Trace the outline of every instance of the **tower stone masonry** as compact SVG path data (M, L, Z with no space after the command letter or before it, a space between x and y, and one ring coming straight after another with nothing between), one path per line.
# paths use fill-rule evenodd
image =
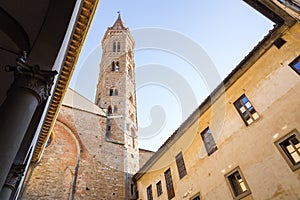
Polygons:
M134 62L134 56L133 51L135 44L128 28L124 27L120 14L113 26L108 28L102 41L102 57L100 65L100 72L95 99L96 105L107 110L106 139L109 142L123 144L126 152L126 157L124 163L124 171L133 175L138 169L139 165L138 160L137 127L136 95L135 91L136 87L135 83Z
M100 65L100 72L95 99L95 104L107 110L106 133L106 141L124 145L124 169L125 191L133 191L131 181L131 177L139 168L139 153L137 141L137 128L136 93L136 89L134 67L134 54L133 52L135 44L134 40L130 33L129 29L125 27L119 13L118 17L113 26L108 28L102 41L102 57Z

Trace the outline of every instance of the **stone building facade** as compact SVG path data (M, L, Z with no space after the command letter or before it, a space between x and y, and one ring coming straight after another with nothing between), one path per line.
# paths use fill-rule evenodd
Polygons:
M84 200L91 199L136 199L136 193L135 186L131 180L132 175L139 169L139 165L143 165L154 152L143 150L139 150L137 140L136 98L135 93L134 58L133 52L134 46L134 41L130 34L129 29L125 27L119 15L114 25L108 29L102 41L103 52L100 67L100 72L94 104L71 89L67 91L47 147L39 163L31 169L23 195L23 199L80 199Z
M223 81L192 114L173 134L160 148L139 171L134 177L138 190L139 200L180 199L194 200L207 199L241 199L250 200L284 199L295 200L300 199L300 92L300 31L299 12L284 5L277 1L246 1L275 22L276 26Z

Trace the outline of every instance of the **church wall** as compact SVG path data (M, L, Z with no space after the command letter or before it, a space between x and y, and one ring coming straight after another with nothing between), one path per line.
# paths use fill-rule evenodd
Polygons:
M75 143L74 139L68 129L61 125L56 125L52 134L52 140L49 146L45 150L44 155L41 160L35 168L29 182L24 199L68 199L71 193L73 181L73 176L77 162L77 157L79 153Z
M123 145L114 144L106 141L105 128L106 118L95 114L64 106L62 106L58 117L58 121L55 125L54 129L55 137L51 144L45 151L41 161L34 171L26 191L26 199L68 199L72 192L73 181L76 179L76 191L73 190L74 199L93 199L97 200L102 199L125 199L124 182L124 149ZM79 146L79 155L76 151L76 146L74 141L71 136L72 134ZM64 177L70 177L66 184L62 184ZM69 167L70 171L69 176L64 175ZM78 168L76 173L76 164L77 158L79 163ZM67 163L68 160L72 160L72 163Z
M298 23L281 37L287 42L280 48L273 46L260 58L237 80L226 91L224 95L220 98L200 116L189 120L195 120L174 143L166 144L161 148L167 149L161 154L156 154L157 160L145 171L140 171L143 175L138 178L137 183L139 194L139 199L147 199L147 189L151 184L152 188L153 199L168 199L164 172L170 168L174 187L175 195L174 199L194 199L198 194L201 199L241 199L234 197L230 184L227 177L238 168L244 180L248 186L247 190L249 194L242 199L282 199L297 200L300 196L300 169L293 171L276 145L276 142L296 129L300 133L300 90L300 76L289 65L300 53L300 24ZM245 94L259 115L258 119L247 127L233 104L242 94ZM209 127L217 147L217 150L208 156L201 134L207 127ZM187 174L180 179L175 159L179 152L182 152ZM156 185L160 180L162 185L162 194L158 197Z

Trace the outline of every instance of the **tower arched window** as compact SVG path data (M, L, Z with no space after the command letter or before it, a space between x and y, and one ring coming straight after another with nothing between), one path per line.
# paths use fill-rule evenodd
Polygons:
M119 71L119 62L117 60L115 67L115 71Z
M111 70L114 71L115 71L116 67L114 60L111 65Z
M108 106L108 108L107 112L109 115L113 113L112 108L111 106Z
M118 96L118 89L115 88L115 87L111 87L113 88L110 88L109 95L112 96Z
M113 43L113 52L120 52L120 48L121 50L120 46L121 48L120 43L121 42L116 41L114 42Z
M119 71L119 62L117 61L118 62L113 61L111 65L111 71Z

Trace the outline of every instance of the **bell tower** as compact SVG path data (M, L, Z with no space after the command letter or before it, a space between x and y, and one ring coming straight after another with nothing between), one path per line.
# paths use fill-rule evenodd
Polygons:
M133 51L135 43L130 33L129 29L125 27L119 13L118 17L113 26L108 28L102 41L102 56L100 66L100 72L95 99L96 105L107 110L106 137L107 142L124 145L124 154L125 190L130 192L133 188L129 188L131 184L129 182L130 176L137 172L139 165L139 159L137 139L137 128L136 94L135 92L136 88L134 66L134 55Z

